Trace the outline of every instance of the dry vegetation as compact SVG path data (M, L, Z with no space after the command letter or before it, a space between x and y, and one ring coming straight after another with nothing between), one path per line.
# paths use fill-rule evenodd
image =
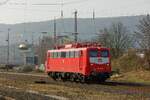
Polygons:
M141 58L138 56L137 56L135 51L133 50L129 50L127 53L117 59L112 60L112 64L113 70L118 71L120 75L113 76L112 79L112 80L119 81L133 82L140 83L146 83L150 84L150 72L147 62L144 60L146 60L145 58Z
M145 62L145 59L144 58L140 58L140 57L136 55L136 51L134 50L130 50L122 56L117 59L113 59L112 62L112 66L113 70L117 70L116 69L120 70L120 72L124 72L125 73L131 71L143 70L147 70L147 66Z
M112 80L119 81L129 82L136 83L141 83L150 84L150 72L145 70L139 70L137 71L131 71L118 76L119 77L112 77Z

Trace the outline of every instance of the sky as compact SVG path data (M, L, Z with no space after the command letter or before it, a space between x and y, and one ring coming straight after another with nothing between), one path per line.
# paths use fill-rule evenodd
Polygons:
M0 0L0 23L11 24L27 22L36 22L41 21L52 20L55 18L53 17L60 18L61 16L61 10L63 10L63 18L73 18L75 10L79 11L78 12L78 17L81 18L92 18L93 14L93 10L95 13L95 17L99 17L97 18L103 17L107 17L126 16L141 15L150 13L150 0Z

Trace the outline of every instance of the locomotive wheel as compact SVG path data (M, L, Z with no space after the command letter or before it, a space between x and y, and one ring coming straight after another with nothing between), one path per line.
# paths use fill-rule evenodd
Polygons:
M61 79L63 82L67 81L66 76L66 74L65 73L61 73Z
M63 80L62 79L61 73L59 72L56 73L57 79L59 81Z
M73 74L72 73L70 79L73 83L75 80L75 75Z
M85 83L86 81L86 77L85 76L81 76L81 80L80 81L81 83Z
M51 75L52 79L55 80L57 79L55 72L52 72Z
M64 82L67 81L66 77L65 76L61 76L61 80Z

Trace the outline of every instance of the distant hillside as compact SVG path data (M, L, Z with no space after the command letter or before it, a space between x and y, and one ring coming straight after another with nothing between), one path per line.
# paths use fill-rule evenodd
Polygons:
M4 24L0 24L0 35L1 39L0 40L0 45L6 45L7 33L7 29L9 28L11 29L10 33L10 37L11 43L18 43L23 41L26 39L30 42L31 42L32 36L31 34L34 32L33 36L34 38L34 43L35 41L36 43L41 35L42 37L41 32L47 32L51 33L48 35L52 35L53 33L53 20L49 20L51 21L35 22L23 24L16 24L12 25ZM136 30L136 26L141 18L145 16L125 16L127 17L122 17L104 18L96 18L94 22L91 18L79 18L78 21L78 32L80 33L79 36L80 39L90 39L95 36L96 36L95 33L98 33L100 29L102 29L105 27L109 27L112 23L121 22L127 27L130 32L132 32ZM74 19L72 18L66 18L68 19L60 20L62 19L57 19L57 34L61 35L62 34L71 35L71 33L71 32L75 32L74 31ZM62 32L66 32L66 33L64 33ZM70 32L70 33L67 33L68 32ZM24 35L19 35L22 34Z

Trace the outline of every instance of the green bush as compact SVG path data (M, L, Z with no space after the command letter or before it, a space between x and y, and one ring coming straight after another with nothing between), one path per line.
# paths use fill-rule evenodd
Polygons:
M34 66L28 65L22 65L24 66L19 66L17 69L18 72L31 72L35 69Z

